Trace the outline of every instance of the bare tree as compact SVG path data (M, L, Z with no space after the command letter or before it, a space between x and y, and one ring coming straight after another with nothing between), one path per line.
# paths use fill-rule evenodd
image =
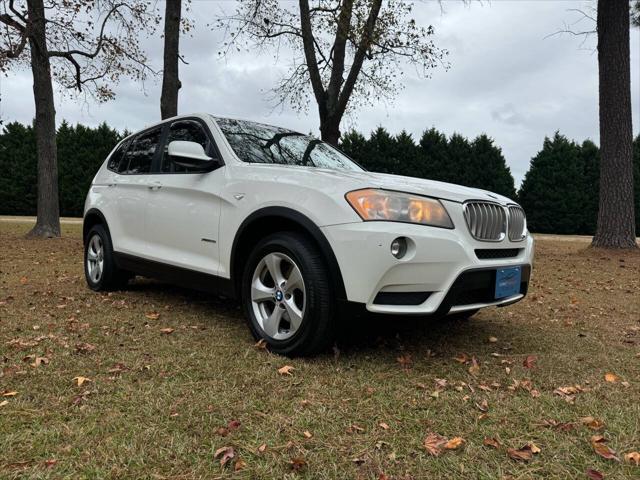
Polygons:
M297 5L290 3L283 4L277 0L247 0L239 3L234 15L219 18L217 26L225 29L228 35L227 50L244 42L251 47L275 49L279 56L283 47L291 51L292 63L290 71L273 90L278 104L288 102L297 109L306 109L311 96L317 104L322 139L335 145L340 137L340 123L347 110L361 103L369 103L392 98L402 86L400 79L403 73L400 64L406 62L414 65L422 74L427 75L429 70L441 63L446 52L437 48L430 39L434 32L432 26L420 27L411 17L412 1L355 0L315 0L311 6L309 0L299 0Z
M601 167L600 172L600 200L596 234L592 242L593 246L613 248L637 248L635 234L634 196L632 146L632 126L630 68L630 5L628 0L598 0L597 23L599 82Z
M72 89L90 96L101 102L114 98L113 86L123 74L143 81L150 71L137 38L141 30L153 28L158 21L142 0L46 0L3 0L0 10L0 71L30 66L32 72L35 107L35 129L38 157L38 184L37 223L28 235L40 237L60 236L55 117L53 80L65 89Z
M164 119L177 115L178 111L178 92L181 87L181 83L179 79L179 49L181 14L182 0L166 0L164 31L164 57L163 78L160 107L161 109L161 118Z

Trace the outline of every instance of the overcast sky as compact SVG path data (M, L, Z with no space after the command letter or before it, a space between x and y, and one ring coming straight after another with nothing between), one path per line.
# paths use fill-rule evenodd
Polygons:
M485 132L501 147L517 183L521 181L532 158L540 148L545 136L551 136L557 130L578 142L588 138L598 143L598 124L597 57L594 37L581 46L582 40L568 35L547 36L580 18L571 8L585 8L595 2L550 0L473 2L470 7L453 0L444 3L444 13L437 2L417 2L413 10L418 24L434 26L436 45L449 51L450 70L435 69L429 79L418 77L412 67L406 67L404 89L391 104L363 108L342 127L352 126L367 134L381 124L395 134L404 128L417 139L425 129L433 126L449 135L457 131L470 138ZM267 99L269 90L288 66L286 55L277 62L270 56L251 53L233 54L221 60L219 56L221 34L206 26L221 9L231 13L234 2L221 0L193 0L191 16L195 19L196 28L192 36L181 39L181 52L190 64L181 66L180 113L203 111L272 123L305 132L318 132L318 117L313 103L308 112L299 114L289 108L275 110ZM161 82L160 78L146 82L143 92L139 83L124 81L116 88L117 99L105 104L87 104L57 95L57 119L93 125L105 121L115 128L137 130L159 119L159 95ZM29 71L16 71L0 79L0 118L6 121L30 122L34 115L31 75ZM634 132L640 132L640 30L635 28L631 35L632 94ZM159 35L145 42L153 66L160 70L162 63L162 41ZM591 25L584 23L575 27L589 29Z

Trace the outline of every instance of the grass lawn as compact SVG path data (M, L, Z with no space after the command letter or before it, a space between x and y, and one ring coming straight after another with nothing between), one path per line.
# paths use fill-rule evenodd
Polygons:
M430 321L426 319L362 319L351 322L334 352L311 359L285 359L255 346L236 303L138 278L127 291L99 295L84 287L80 225L66 225L63 238L44 241L23 239L29 224L0 222L0 478L246 478L467 479L586 478L590 468L612 479L640 478L640 468L624 455L640 449L640 253L587 250L585 242L539 241L530 295L516 306L483 311L469 321ZM423 443L430 433L452 440L447 449L432 435L440 455L429 455ZM604 453L610 447L621 461L596 455L590 439L595 434L605 438L595 444ZM520 455L531 459L515 460L513 450L531 443L538 454L526 449ZM215 452L226 447L235 455L221 465L225 453ZM289 376L277 373L285 364L294 367Z

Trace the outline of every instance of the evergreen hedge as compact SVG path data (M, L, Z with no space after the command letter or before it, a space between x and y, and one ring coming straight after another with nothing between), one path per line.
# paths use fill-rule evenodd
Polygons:
M405 130L394 136L380 126L367 137L356 131L347 132L342 139L340 148L368 170L444 181L493 191L519 201L526 211L530 230L535 232L565 234L591 234L595 232L598 208L599 148L588 139L579 145L557 132L552 138L545 138L541 151L533 158L517 196L513 178L500 148L487 135L481 135L470 141L458 133L448 137L434 128L426 130L417 142ZM93 177L108 154L127 132L119 133L104 123L94 128L62 122L57 134L60 198L60 210L62 216L82 216L85 196ZM33 127L13 122L3 126L0 136L0 215L36 215L37 159ZM640 233L640 134L634 141L634 166L636 231Z

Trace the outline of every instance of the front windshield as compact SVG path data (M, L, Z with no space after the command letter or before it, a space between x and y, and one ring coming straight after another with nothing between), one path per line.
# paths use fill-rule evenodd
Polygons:
M247 121L214 117L217 123L237 156L243 161L249 163L259 163L306 166L328 169L364 171L363 169L335 148L309 135L305 135L278 127Z

